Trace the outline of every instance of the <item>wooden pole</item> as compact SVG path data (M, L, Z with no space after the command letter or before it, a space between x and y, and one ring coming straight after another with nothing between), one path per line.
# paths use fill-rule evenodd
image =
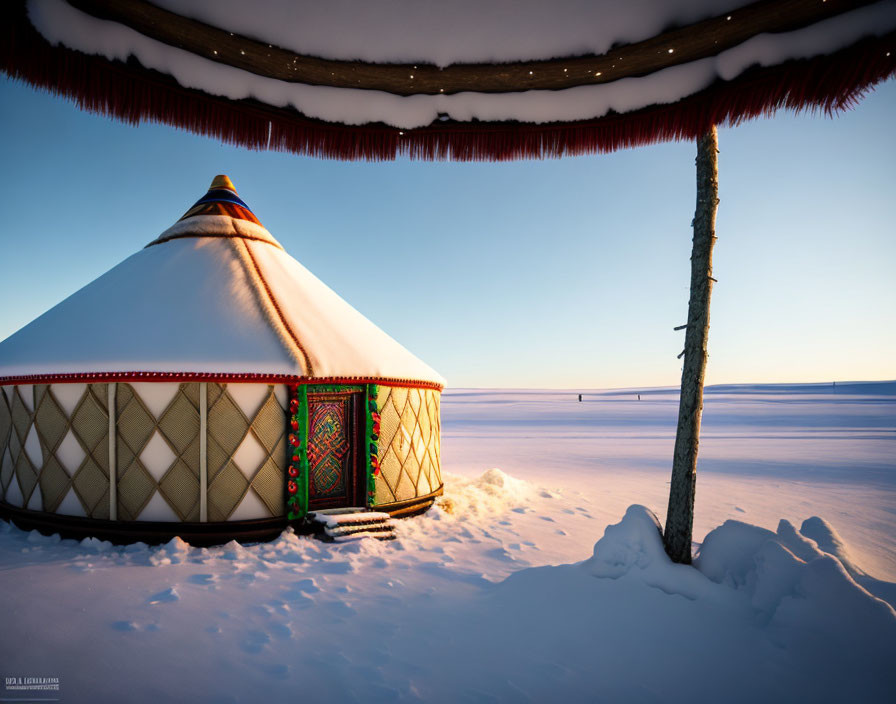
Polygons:
M718 203L717 132L714 126L698 139L696 163L697 181L697 196L691 262L690 295L686 330L679 413L670 490L664 537L665 549L670 558L677 563L690 564L697 460L703 400L703 391L706 365L710 302L712 287L712 252L715 241L715 220Z

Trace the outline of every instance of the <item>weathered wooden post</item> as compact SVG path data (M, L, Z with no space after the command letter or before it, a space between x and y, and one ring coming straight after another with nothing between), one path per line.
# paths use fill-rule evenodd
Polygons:
M697 194L691 262L690 296L686 329L679 413L670 490L664 536L665 549L673 561L686 564L691 563L691 552L697 459L703 402L703 392L706 364L710 301L713 280L712 273L712 252L715 241L715 220L718 203L717 131L714 126L698 139L696 163L697 181Z

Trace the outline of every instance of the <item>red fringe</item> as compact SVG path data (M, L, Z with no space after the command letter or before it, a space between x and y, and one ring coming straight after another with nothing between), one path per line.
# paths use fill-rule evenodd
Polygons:
M754 67L732 81L719 81L703 91L674 103L585 121L534 125L515 122L438 123L424 128L402 131L383 124L348 126L310 119L295 111L271 107L253 100L234 101L181 87L172 77L143 67L133 59L113 62L60 47L53 47L38 34L26 17L24 3L8 2L0 10L5 25L0 31L0 67L12 77L72 99L83 109L116 118L135 125L143 121L161 122L255 150L269 149L340 160L391 160L400 155L422 160L491 161L554 157L606 152L668 140L694 140L712 125L729 126L782 109L833 112L853 107L874 85L896 74L896 32L881 38L869 38L831 55L795 61L768 68Z
M313 385L320 384L344 384L348 385L371 384L395 387L428 389L441 392L444 386L436 382L385 377L358 377L348 376L311 378L287 374L241 373L165 372L135 371L124 371L120 372L97 372L38 374L0 377L0 386L64 383L105 383L160 382L178 383L193 382L236 383L289 384Z

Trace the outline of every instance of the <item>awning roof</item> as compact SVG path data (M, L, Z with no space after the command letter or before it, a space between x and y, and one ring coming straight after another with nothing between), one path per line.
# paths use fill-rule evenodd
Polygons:
M75 98L83 107L131 121L158 120L254 148L273 148L337 158L394 158L398 153L420 158L487 159L552 156L609 150L667 139L693 138L713 124L728 124L783 108L841 109L896 70L896 0L759 0L612 0L541 2L535 0L435 3L394 0L367 3L264 0L259 2L158 0L29 0L4 6L8 29L0 40L0 63L8 73Z

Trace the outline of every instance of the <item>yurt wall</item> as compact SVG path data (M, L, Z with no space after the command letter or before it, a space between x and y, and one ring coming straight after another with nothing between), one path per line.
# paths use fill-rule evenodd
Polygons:
M385 505L412 501L417 498L441 492L442 484L440 469L440 392L430 389L378 386L377 402L380 416L380 430L378 444L378 459L380 471L376 478L375 505Z
M66 516L125 521L178 522L215 522L281 518L287 514L289 387L251 383L159 382L69 383L5 386L0 397L0 499L14 507ZM437 390L373 385L377 424L368 466L367 428L343 439L360 458L355 468L365 485L373 475L367 502L398 514L423 509L442 489L439 461L439 394ZM312 484L327 469L325 449L336 442L333 421L314 410L325 409L334 392L359 393L363 387L306 385L310 416L307 443Z
M14 506L64 515L132 521L219 521L282 517L285 468L286 388L262 384L151 383L73 384L5 386L0 411L0 440L3 500ZM204 502L201 489L203 464L206 471L206 494ZM115 468L115 482L109 483L110 466Z

